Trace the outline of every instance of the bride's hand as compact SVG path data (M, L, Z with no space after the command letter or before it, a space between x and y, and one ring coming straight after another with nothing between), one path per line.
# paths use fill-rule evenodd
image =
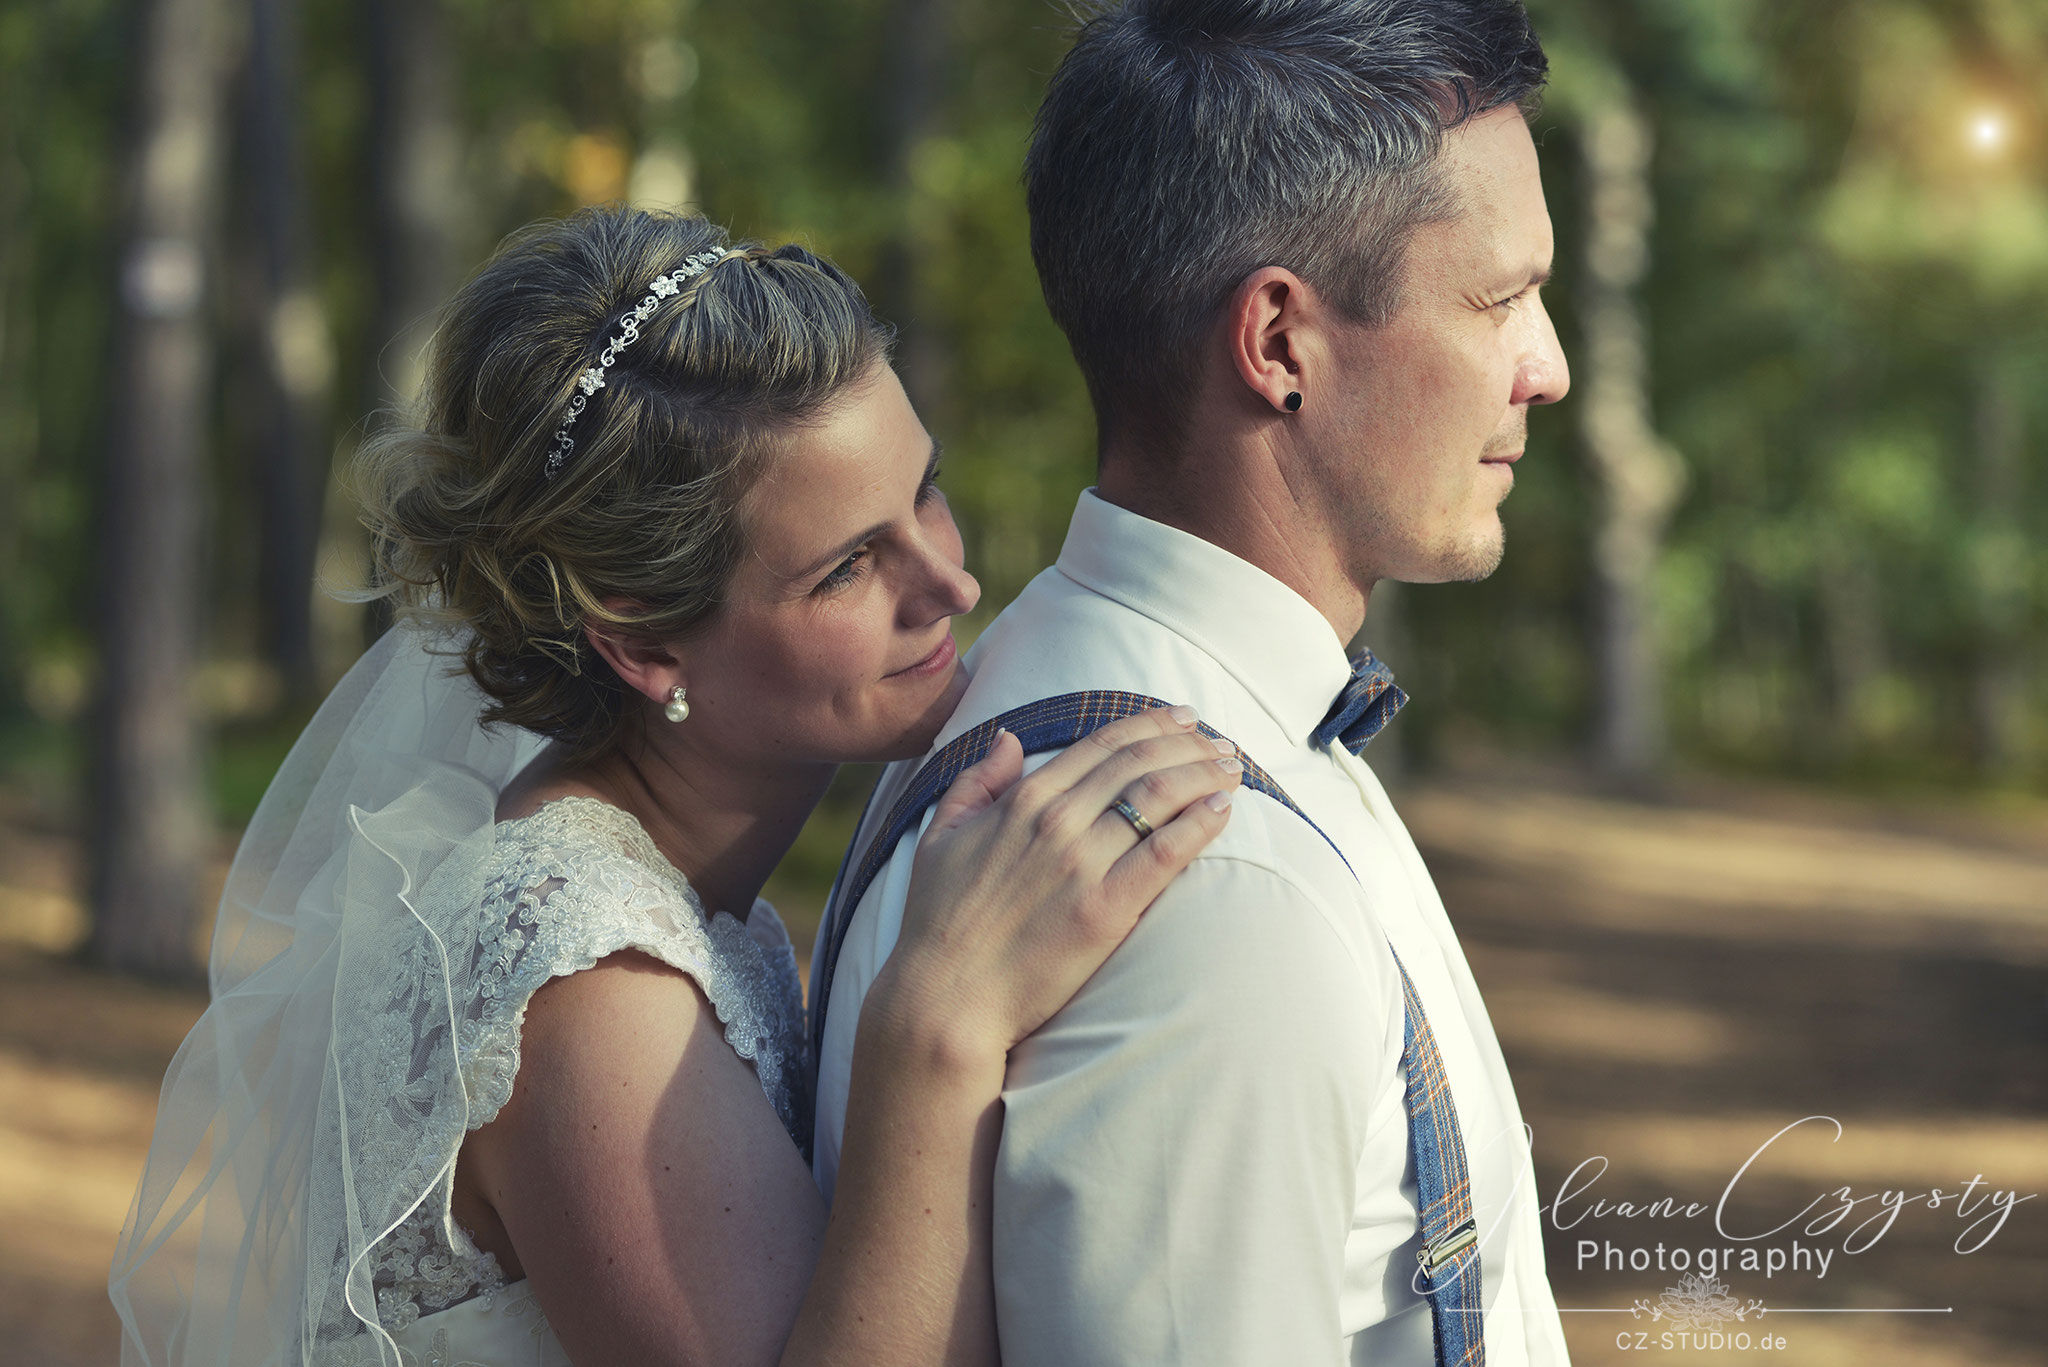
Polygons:
M982 761L963 772L943 794L917 850L899 943L887 967L897 992L896 1006L942 1023L955 1044L1006 1051L1062 1007L1128 934L1161 890L1224 828L1243 769L1234 751L1194 730L1194 711L1186 707L1154 709L1102 727L1024 778L1022 745L1005 732ZM1127 801L1153 829L1145 837L1112 804Z

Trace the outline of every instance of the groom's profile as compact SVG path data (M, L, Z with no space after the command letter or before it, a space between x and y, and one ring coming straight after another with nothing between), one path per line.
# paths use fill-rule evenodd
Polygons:
M1247 757L1247 783L1233 820L1066 1008L1012 1053L994 1182L993 1253L1000 1345L1007 1365L1565 1363L1566 1348L1547 1279L1521 1110L1465 955L1416 848L1359 751L1404 699L1377 661L1345 659L1378 581L1441 582L1487 576L1503 555L1498 506L1511 488L1530 408L1564 396L1568 370L1540 298L1553 242L1525 112L1545 79L1545 58L1516 0L1126 0L1087 21L1045 94L1025 169L1033 251L1050 312L1067 335L1098 415L1099 484L1082 494L1061 554L983 634L967 660L973 682L936 748L941 761L1004 718L1052 736L1067 714L1138 697L1188 703ZM893 947L918 826L911 762L885 774L829 908L812 969L819 1077L815 1170L830 1197L862 996ZM886 836L898 807L911 815L900 841Z

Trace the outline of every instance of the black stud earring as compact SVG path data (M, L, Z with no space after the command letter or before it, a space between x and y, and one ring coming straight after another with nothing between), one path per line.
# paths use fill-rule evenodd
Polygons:
M1283 403L1288 413L1297 412L1301 409L1303 401L1302 396L1299 392L1290 392Z

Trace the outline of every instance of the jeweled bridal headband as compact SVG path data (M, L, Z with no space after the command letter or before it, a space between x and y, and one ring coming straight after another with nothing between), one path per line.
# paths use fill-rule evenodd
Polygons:
M564 420L555 435L546 463L545 478L552 480L573 450L572 428L595 392L605 386L605 374L616 361L617 354L639 339L639 325L648 319L660 301L680 294L682 284L732 256L745 255L744 251L720 247L710 249L687 257L681 267L649 283L649 293L621 319L621 332L609 340L596 365L583 371L576 381L578 392L572 397Z

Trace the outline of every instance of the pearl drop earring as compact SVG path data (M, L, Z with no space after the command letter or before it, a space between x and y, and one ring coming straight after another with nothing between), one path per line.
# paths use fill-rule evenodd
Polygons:
M683 723L690 716L690 708L686 698L686 689L679 684L671 689L664 710L667 720L672 723Z

